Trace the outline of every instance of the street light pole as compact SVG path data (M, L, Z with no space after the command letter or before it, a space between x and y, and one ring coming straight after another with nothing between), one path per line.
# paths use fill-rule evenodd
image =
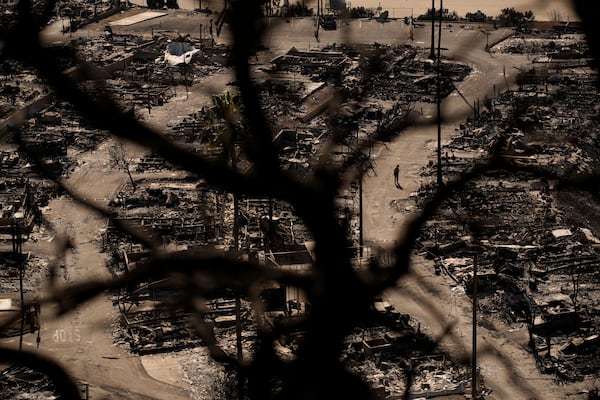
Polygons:
M317 42L319 42L319 33L320 25L321 13L321 9L320 0L317 0L317 15L316 24L315 37Z
M236 332L236 340L237 360L239 364L237 368L237 380L238 400L244 400L245 396L245 378L242 369L243 358L242 339L241 301L241 293L235 293L235 310ZM239 260L239 194L233 191L234 211L233 232L234 240L234 251L233 256ZM233 172L237 172L237 157L235 147L235 135L233 134L231 138L230 149L231 164Z
M473 299L472 304L472 348L471 371L471 398L476 400L478 390L477 367L477 322L478 292L477 284L478 279L477 272L477 254L475 254L473 260L473 274L472 295Z
M362 262L364 242L363 235L363 173L361 173L358 179L359 193L359 254Z
M435 59L435 45L434 41L435 37L435 0L432 0L431 17L432 30L431 35L431 50L429 58L433 60Z
M411 41L414 41L414 12L413 8L411 8L411 12L410 27L410 37Z
M443 4L443 0L440 0L440 10L439 33L438 39L437 60L436 68L437 94L436 98L437 98L436 104L437 108L437 184L438 190L441 190L443 186L442 167L441 146L441 73L441 44L442 22Z

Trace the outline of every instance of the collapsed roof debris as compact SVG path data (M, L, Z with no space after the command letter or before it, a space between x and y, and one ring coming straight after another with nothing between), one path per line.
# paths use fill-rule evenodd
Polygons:
M479 179L468 184L465 189L446 202L439 215L422 230L420 244L422 252L435 260L436 272L446 274L470 295L473 289L473 262L476 253L480 311L484 316L484 323L495 329L508 326L512 329L527 329L530 338L529 349L543 372L554 374L560 381L577 381L598 373L600 366L596 344L600 326L598 316L600 304L592 293L597 283L597 269L600 265L596 234L600 226L591 213L582 219L577 207L587 197L580 191L563 189L553 180L536 177L529 173L493 170ZM442 152L442 169L446 178L452 180L482 161L480 156L501 142L501 155L514 165L542 168L551 175L565 177L592 172L598 168L596 118L590 114L583 125L574 121L574 115L582 116L597 108L600 98L595 87L595 79L592 72L561 67L541 70L548 79L533 79L541 73L539 68L524 72L530 77L520 80L520 91L504 93L484 102L486 109L461 125L456 134ZM416 200L427 198L431 187L425 184ZM432 164L422 171L425 176L433 176L436 165ZM472 221L477 228L476 232L470 231L464 221Z
M39 221L39 211L35 202L34 197L31 191L31 186L26 179L5 179L0 182L0 210L2 214L0 220L0 235L14 237L16 228L18 231L17 235L29 235L31 232L35 223Z
M395 100L409 102L423 101L428 102L435 101L436 90L435 79L435 66L433 62L418 55L417 50L410 46L390 46L377 44L368 48L358 48L351 67L345 74L344 86L350 91L363 90L369 97L380 100ZM463 81L471 72L471 67L463 64L448 62L442 62L441 97L447 97L454 89L454 82ZM365 57L377 57L380 61L379 69L373 70L361 61L363 52Z
M310 75L313 80L326 81L333 79L339 78L341 72L344 68L348 60L347 56L343 53L338 51L299 51L295 48L291 48L286 55L276 57L271 62L274 67L274 71L281 71L294 72L305 75Z
M58 398L50 381L46 376L38 372L22 366L13 366L3 369L0 373L0 399L5 400L19 398L23 399L28 398L34 398L40 400L53 400Z
M406 388L407 374L413 374L411 395L415 398L427 398L445 395L464 395L470 383L470 373L467 368L457 366L456 363L435 351L435 346L430 339L416 328L409 315L400 314L388 303L380 299L374 303L375 321L381 319L393 322L390 326L376 324L356 329L346 340L346 349L341 359L348 367L365 377L378 394L389 399L402 398ZM482 384L481 391L486 388Z
M30 69L16 62L9 60L3 60L0 66L0 79L3 83L0 89L0 121L10 116L10 114L22 108L40 98L48 92L48 90L43 81Z
M589 57L589 50L583 34L574 34L566 35L542 33L538 35L525 35L512 37L505 40L495 46L493 50L507 53L524 54L535 56L534 62L543 60L539 56L545 56L546 60L551 59L576 59Z

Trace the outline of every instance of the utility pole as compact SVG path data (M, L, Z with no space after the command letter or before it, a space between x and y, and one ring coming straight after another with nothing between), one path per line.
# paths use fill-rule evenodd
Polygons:
M472 357L471 368L472 372L471 393L471 398L476 400L478 391L477 362L477 312L478 302L477 285L478 281L477 270L477 253L475 253L473 261L473 291L472 295L473 299L472 310Z
M443 0L440 0L440 15L438 39L437 60L436 66L437 82L436 86L437 90L436 102L437 110L437 184L438 190L441 190L443 186L442 167L441 146L441 73L441 44L442 24ZM432 44L433 46L433 39Z
M435 42L434 44L435 38L435 0L432 0L431 17L432 30L431 37L431 50L429 58L433 60L435 59Z
M361 260L363 256L363 248L364 244L363 233L363 175L362 170L359 179L358 183L359 189L359 253Z
M321 14L321 10L320 1L322 0L317 0L317 15L316 24L315 37L317 42L319 42L319 34L320 24Z
M245 380L242 370L243 357L242 340L241 302L241 298L239 293L235 293L235 309L236 331L236 343L238 367L237 370L237 382L238 400L244 400L245 396L244 392ZM234 208L233 234L234 238L234 257L239 258L239 196L237 192L233 192ZM232 129L230 148L230 154L233 173L237 173L237 159L235 147L235 134Z
M23 282L24 266L24 261L22 255L22 240L19 222L13 218L12 223L12 244L13 256L17 259L19 271L20 304L21 312L20 326L19 345L19 350L22 350L25 319L24 298Z
M410 27L410 40L413 41L414 41L414 10L415 9L411 8L411 12Z
M242 340L241 302L241 298L239 293L235 293L235 309L236 331L236 343L238 367L237 370L237 384L238 400L244 400L245 396L244 393L245 379L242 370L243 357ZM235 250L234 254L238 255L238 242L237 235L239 230L238 213L239 212L238 197L237 193L234 193L234 207L235 217L234 222L235 246Z

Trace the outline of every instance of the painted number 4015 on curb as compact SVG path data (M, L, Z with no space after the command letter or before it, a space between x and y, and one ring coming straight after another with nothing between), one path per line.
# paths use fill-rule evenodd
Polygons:
M69 328L65 329L56 329L52 336L53 340L57 343L65 343L80 342L81 338L80 329L76 328Z

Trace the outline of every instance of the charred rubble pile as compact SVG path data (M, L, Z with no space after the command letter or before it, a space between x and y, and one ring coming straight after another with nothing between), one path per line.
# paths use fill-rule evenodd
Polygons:
M343 71L346 67L348 60L347 56L342 52L337 49L326 48L321 51L300 51L295 48L291 48L286 54L275 58L271 62L273 68L273 72L278 72L285 71L310 76L312 81L329 82L333 84L339 84Z
M129 288L115 294L114 303L118 306L121 317L114 327L115 342L138 354L147 354L174 351L197 346L204 344L197 332L198 323L202 323L204 327L208 327L219 340L219 344L224 348L229 348L234 340L232 330L235 326L235 300L233 296L207 300L203 300L202 311L193 312L177 304L173 304L171 300L181 294L186 289L178 283L167 280L145 282L134 288ZM249 333L250 316L248 306L244 305L241 313L243 326ZM136 253L128 253L132 260L136 260ZM144 258L140 258L136 263L143 266ZM235 353L234 349L231 354Z
M273 140L277 145L283 167L305 176L310 170L312 164L319 161L321 147L332 140L341 141L341 148L334 149L331 157L348 162L359 140L369 139L381 125L401 125L412 110L410 102L406 101L391 107L381 106L376 99L364 104L350 101L346 101L332 113L327 108L336 101L336 89L331 82L327 82L323 76L343 65L346 69L349 58L339 51L332 56L326 52L299 52L292 49L293 57L277 58L274 68L261 76L257 83L263 109L268 113L267 120L272 124L275 134ZM196 112L169 122L171 129L167 135L179 142L188 144L196 151L204 153L208 151L216 158L223 157L221 143L226 124L215 107L204 107ZM320 72L310 75L310 81L305 77L314 69Z
M229 196L206 189L201 182L157 181L141 182L135 192L127 191L127 197L122 191L111 204L121 217L163 242L167 250L186 254L200 248L225 252L233 246L233 199ZM168 302L172 294L183 289L174 282L151 282L117 293L115 301L122 313L122 317L117 341L130 344L132 351L143 353L166 351L202 344L192 325L190 312ZM280 253L302 252L310 263L305 244L309 238L304 228L290 210L283 209L281 204L262 199L240 198L239 203L239 247L247 250L249 258L254 261L267 257L285 264L282 268L289 267L282 260ZM225 294L221 297L207 300L200 315L216 335L224 349L234 349L235 300L231 295ZM143 265L150 253L109 226L105 240L105 249L111 253L111 271L115 276ZM249 305L243 300L242 322L244 327L244 341L250 349L255 328ZM285 288L277 288L277 301L272 303L285 309ZM273 299L273 288L265 295ZM184 237L186 231L192 236Z
M139 182L135 191L126 185L111 203L118 220L128 222L156 240L161 241L167 250L185 255L190 254L198 248L224 251L231 246L233 210L229 207L232 203L230 196L211 190L195 178L173 179L157 179ZM170 302L174 293L181 293L185 288L179 283L168 280L149 281L115 294L115 302L122 314L116 341L129 344L132 351L139 353L163 352L200 345L202 341L196 332L190 310ZM115 275L141 267L147 262L151 253L109 225L104 242L105 248L111 255L109 270ZM234 347L235 299L232 294L225 293L222 297L207 300L200 313L203 322L217 335L223 348ZM245 341L251 340L252 317L247 304L243 301L242 320L245 330Z
M399 100L407 102L426 101L431 102L435 101L436 85L436 65L429 60L420 57L416 49L410 46L391 46L376 43L372 45L356 45L349 47L326 48L322 51L301 52L293 48L285 55L272 60L272 73L286 72L307 76L314 82L326 82L332 85L341 87L350 93L355 93L357 89L364 90L367 97L378 100ZM444 61L441 66L442 85L441 89L442 97L449 95L454 89L454 82L463 81L471 72L471 68L466 65ZM376 68L372 68L372 64L364 61L374 57L381 61Z
M261 68L257 85L262 108L268 114L268 122L272 125L275 132L285 129L305 128L309 125L317 125L312 123L318 115L324 112L335 97L336 88L340 82L341 72L348 66L348 57L338 50L332 51L298 51L293 47L286 55L277 57L271 61L271 69Z
M174 170L177 168L175 166L168 162L162 157L154 152L150 152L143 155L136 159L134 169L137 172L156 172L170 170Z
M366 381L382 398L392 399L403 398L407 383L411 380L410 394L415 398L426 398L447 395L461 395L466 393L470 380L469 371L437 351L435 343L420 330L418 323L411 319L409 315L400 313L387 302L379 298L373 304L370 319L354 329L352 333L345 338L341 360L346 367ZM281 358L286 360L294 358L296 349L303 339L303 332L295 332L279 338L275 345L275 350ZM263 326L276 328L284 314L281 310L265 313ZM301 315L303 310L296 310L294 302L290 315Z
M60 394L56 391L52 382L48 377L40 372L24 366L16 365L12 365L0 370L0 400L26 399L45 400L55 400L61 398ZM79 398L89 400L89 384L78 380L75 384L79 392Z
M279 157L282 163L282 169L286 170L297 176L302 177L308 176L311 171L311 166L319 159L319 140L327 140L329 130L327 128L311 126L293 129L281 129L274 138L274 142L279 152Z
M0 286L2 293L0 300L0 320L4 323L21 313L21 296L28 301L37 296L42 283L51 275L49 259L23 251L23 243L29 240L37 241L37 230L34 229L36 224L40 224L41 214L33 194L33 187L26 178L20 177L0 177L0 247ZM0 336L15 336L23 332L29 332L34 333L39 327L39 308L24 309L24 318L18 318L5 329Z
M150 237L163 243L165 247L175 250L183 250L206 246L225 248L233 246L233 200L231 196L205 186L203 181L189 177L178 180L170 179L161 179L138 181L135 191L128 185L121 190L111 202L117 220L128 221L136 226ZM283 250L288 246L298 246L310 240L305 228L288 207L281 203L267 200L242 197L239 201L238 218L240 230L238 239L241 248L261 250L267 246L272 249ZM124 256L135 244L109 224L105 240L105 248L115 254L113 258L120 261L113 264L118 267L112 271L117 275L129 268Z
M250 250L256 257L259 251L274 260L273 253L284 252L306 252L306 246L312 239L302 222L285 203L272 201L268 199L254 198L243 198L240 203L240 223L241 227L240 238L241 246Z
M12 30L19 21L19 11L18 2L14 1L4 1L0 3L0 25L8 31L10 29ZM48 18L47 4L44 1L31 1L27 10L30 14L27 17L32 17L40 20ZM50 18L49 23L53 22L54 18ZM84 2L80 0L73 0L76 1ZM61 4L67 5L67 2Z
M345 73L344 87L350 92L354 92L357 88L361 88L369 98L380 100L400 100L412 103L420 101L434 102L436 97L436 66L431 60L420 57L416 49L410 46L393 46L376 44L367 48L361 48L355 51L351 66ZM444 61L441 65L441 92L442 98L447 97L454 89L454 82L463 81L471 72L471 68L466 65ZM363 54L369 58L374 57L381 61L376 68L372 68L372 64L364 63Z
M211 107L203 107L194 113L174 119L168 123L169 129L166 134L171 139L207 156L212 153L215 156L210 158L223 158L225 154L223 147L224 140L223 136L227 129L227 122L221 117L218 108L214 105Z
M107 1L97 1L93 2L81 0L68 0L60 3L56 5L56 18L63 19L62 30L63 33L76 30L86 24L97 20L101 17L121 9L113 6L113 2ZM18 2L12 1L5 1L0 4L0 22L2 26L7 28L12 27L18 22L19 10L17 6ZM48 17L47 5L42 1L32 1L30 5L30 12L37 18ZM48 22L49 24L56 21L53 14Z
M359 144L356 136L346 139L325 154L323 149L334 134L335 124L326 116L318 116L316 122L307 127L292 129L283 129L274 137L274 142L279 152L282 168L299 177L309 177L315 164L326 165L332 168L357 162L354 158L359 153L355 149ZM260 243L266 251L283 252L302 247L313 239L295 214L285 203L270 201L266 199L243 199L241 211L244 216L244 230L253 238L250 242L251 247L258 247ZM352 182L336 199L338 219L346 229L349 247L356 248L358 243L359 188L357 182ZM364 170L372 168L370 156L364 155ZM366 119L366 125L372 121ZM364 131L359 135L366 136ZM360 123L365 123L363 118Z
M278 149L283 168L293 170L301 175L307 172L311 163L315 161L318 153L319 143L326 140L330 137L330 130L326 128L322 118L317 117L318 113L314 111L316 107L320 113L330 100L327 94L324 99L316 101L310 110L301 102L300 108L295 113L294 108L298 108L298 104L293 102L288 98L271 97L265 100L265 105L276 104L283 109L287 109L286 116L277 117L273 116L274 128L280 125L283 119L288 122L283 125L288 127L279 129L272 140ZM221 114L220 108L214 105L210 107L203 107L194 113L169 121L170 130L166 134L173 140L210 159L217 160L224 160L227 155L223 148L224 140L227 130L227 123ZM251 167L242 155L238 161L238 168L243 170ZM243 120L237 125L243 135L238 140L243 140L245 124ZM147 160L147 162L158 164L158 160ZM304 119L306 123L302 123L303 116L314 113ZM235 108L242 107L238 104L231 105ZM234 94L231 98L235 102L236 97Z
M546 56L551 59L577 59L590 57L589 48L583 34L562 34L555 32L544 32L536 34L532 33L511 37L501 42L493 47L493 51L498 51L503 53L522 54L526 54L536 56Z
M115 78L126 80L167 85L192 85L195 80L220 72L229 65L230 49L226 44L211 45L207 39L193 39L186 37L176 37L172 39L166 36L160 36L156 35L149 40L138 36L130 37L130 47L119 48L124 45L125 35L112 35L103 40L97 39L100 43L93 43L90 50L90 57L95 57L104 62L116 62L119 58L127 60L121 68L113 68ZM100 47L112 50L110 58L98 57L94 52ZM121 57L116 57L116 49L120 49Z
M435 343L426 335L420 331L418 323L411 319L409 315L399 313L389 303L377 298L373 304L372 321L365 321L364 325L356 328L353 333L346 338L346 347L341 360L352 370L364 378L383 398L399 398L404 392L411 373L411 396L426 398L445 395L460 395L465 393L470 381L469 371L437 351Z
M56 399L58 395L52 385L50 380L44 375L37 371L32 370L26 367L20 366L11 366L0 371L0 399L5 400L33 398L41 400L52 400Z
M47 176L59 177L67 174L76 164L77 157L80 153L94 149L107 137L107 133L89 126L70 104L63 102L55 102L42 107L40 111L31 114L16 127L8 127L3 137L4 141L0 150L0 178L4 187L12 194L18 185L27 193L27 210L24 215L30 219L24 226L24 231L31 232L32 220L39 219L39 208L47 205L50 199L60 195L60 190ZM9 207L7 202L4 206Z
M128 184L119 192L110 204L118 218L133 224L155 239L161 241L168 250L182 252L211 247L219 251L226 251L234 246L233 220L237 217L239 229L237 240L239 248L244 249L252 261L262 261L281 268L297 268L296 258L301 256L306 269L311 262L309 251L311 237L301 222L285 204L267 199L242 197L238 199L238 213L235 217L232 196L209 188L195 178L190 177L177 180L171 179L138 180L135 191ZM189 312L177 311L166 318L166 307L142 312L136 303L141 292L146 296L156 296L155 283L150 283L142 288L129 288L127 292L119 293L117 302L123 313L123 333L135 351L162 351L179 346L198 344L198 338L190 341L171 333L171 328L181 322L186 330L191 329ZM149 254L109 225L105 239L105 249L112 254L111 271L115 276L138 266ZM221 339L226 345L231 339L226 328L230 328L233 321L232 298L225 297L211 300L208 317L218 333L220 328L225 330ZM292 289L287 293L284 287L266 289L265 294L271 306L283 312L291 311ZM158 330L169 333L168 341L155 333L144 335L140 326L150 327L153 333ZM251 326L252 320L249 311L245 311L243 317L245 326ZM244 334L251 340L251 330ZM300 302L297 298L294 303L297 307Z
M524 83L521 91L504 93L496 98L485 101L488 111L476 113L475 117L462 124L457 134L443 151L442 164L445 177L451 181L481 161L489 150L499 148L502 156L522 171L490 170L445 202L439 213L421 232L420 247L423 254L435 260L436 272L450 276L455 283L473 297L473 265L477 263L477 281L479 309L483 315L482 323L493 329L527 329L530 337L529 347L542 371L553 374L558 380L573 381L596 375L600 369L600 355L597 344L600 332L600 300L595 293L598 283L600 221L591 213L581 214L582 204L595 209L600 207L594 197L554 180L527 173L529 167L544 169L550 175L567 178L597 170L599 157L598 150L597 117L593 114L599 105L594 76L577 70L545 71L549 78L542 82L532 79ZM437 166L431 163L423 175L431 175ZM426 187L421 194L425 199L431 187Z
M5 293L14 293L8 296L13 297L13 294L18 293L20 289L19 276L21 268L24 277L23 288L23 292L27 294L35 295L44 281L50 275L49 268L49 263L47 259L28 253L19 254L12 252L0 252L2 259L0 263L1 270L0 275L0 286Z
M202 181L192 177L183 177L179 179L151 179L137 182L135 192L129 184L122 188L109 204L117 215L117 220L128 221L136 226L154 240L161 242L166 246L171 245L181 248L202 246L222 241L225 234L223 222L224 195L214 191L204 185ZM107 243L120 242L124 239L118 230L109 225L107 233Z
M171 282L149 282L132 291L118 295L115 301L118 305L121 313L121 318L115 333L115 340L117 344L126 346L133 352L139 354L148 354L175 351L205 344L198 334L198 318L202 321L202 325L210 330L218 340L219 346L230 354L235 354L235 339L236 309L234 296L205 300L202 305L203 311L193 313L179 306L170 303L169 299L176 295L184 289ZM241 318L245 333L244 338L245 348L250 349L254 330L248 304L243 304L241 311Z
M221 71L228 66L230 47L224 44L212 45L208 39L194 39L178 36L172 39L164 35L154 35L150 38L134 35L115 34L109 25L105 29L105 35L92 38L80 38L71 42L81 59L102 67L113 80L109 80L106 88L111 95L127 104L128 100L133 97L135 104L146 106L151 105L155 106L160 105L174 95L177 85L190 86L199 79ZM85 85L94 87L97 82L87 82Z
M497 173L469 185L464 191L445 203L439 216L430 222L421 234L420 247L424 255L435 260L436 273L443 273L452 278L452 283L462 288L470 295L478 295L479 309L483 316L481 323L495 330L507 326L511 329L525 329L529 330L531 351L539 359L544 372L556 373L559 379L579 380L599 369L600 364L589 365L588 359L598 357L594 343L600 330L598 314L600 305L594 293L598 283L597 269L600 265L600 256L597 251L597 239L589 228L570 224L552 183ZM473 264L477 263L477 294L473 294L474 287ZM465 221L473 221L478 230L476 234L469 230ZM582 340L578 346L569 345Z
M260 99L262 107L269 116L269 121L275 130L284 129L289 129L308 121L327 106L327 102L334 91L332 86L328 86L325 82L317 82L309 81L304 77L286 74L281 74L275 75L271 74L263 82L258 85Z
M33 70L26 68L22 65L12 60L3 60L0 66L0 80L2 83L0 90L0 120L6 118L12 113L20 109L41 97L48 92L46 85Z
M128 105L132 98L136 105L151 106L159 106L175 94L172 85L191 85L197 78L209 75L223 68L228 54L228 47L222 45L213 47L199 43L203 51L195 50L194 55L187 63L172 64L165 59L168 49L168 45L179 41L171 42L167 37L157 37L149 40L140 36L128 35L116 35L106 33L105 37L85 38L74 39L70 44L75 51L76 57L84 61L93 63L101 68L98 72L102 81L84 81L81 86L93 95L102 88L115 98ZM48 94L48 89L34 72L12 61L4 61L1 66L0 77L5 83L0 91L0 117L7 117L13 112L35 101ZM66 56L60 69L67 70L75 79L79 79L76 70L72 69L74 60ZM100 85L108 77L116 78Z
M100 95L107 96L121 104L125 112L134 113L141 110L162 106L171 98L175 95L175 91L172 86L160 84L135 82L111 79L100 82L96 81L86 81L80 85L93 98L97 99Z
M91 62L100 67L109 68L117 62L132 58L148 46L153 42L141 36L126 34L121 34L117 35L112 33L112 29L108 25L105 29L104 36L98 36L86 38L80 37L71 41L70 44L76 51L79 58L84 61Z
M134 59L133 67L143 67L147 69L150 78L162 83L191 85L194 80L220 72L230 66L231 54L231 47L225 43L213 44L211 40L206 38L198 39L179 36L171 39L166 37L155 37L155 44L140 51ZM148 57L153 55L157 56L152 59Z
M182 304L174 303L172 299L180 297L189 288L182 282L170 279L149 280L136 286L121 290L115 294L114 303L118 306L121 316L114 333L116 344L125 345L133 352L143 354L166 352L204 345L202 338L198 334L198 329L209 330L217 339L219 346L230 354L235 354L235 332L237 307L234 293L226 293L214 298L202 299L202 303L197 310L191 310ZM241 301L239 312L243 335L244 348L251 349L256 329L248 302ZM122 261L128 270L143 267L148 261L149 253L139 246L134 245L122 252ZM181 255L192 254L194 249L177 251Z
M589 173L598 168L600 136L596 133L598 121L596 110L600 102L600 97L597 92L595 75L574 70L552 71L545 69L524 70L520 78L521 90L504 92L495 98L476 103L475 116L462 123L450 142L442 151L442 170L452 178L471 167L480 158L499 145L502 156L518 167L531 167L542 168L555 176L568 177L574 174ZM431 175L437 166L431 162L423 175Z
M391 399L401 399L405 391L408 379L412 379L410 393L413 398L423 398L456 395L463 395L467 392L471 378L468 371L440 354L436 354L427 350L427 346L431 344L426 337L412 332L396 335L371 329L365 333L371 338L365 340L353 341L343 357L350 369L365 379L380 396ZM357 332L355 336L362 337L365 332ZM487 391L481 384L480 389L482 394Z
M33 193L33 188L27 179L22 177L7 177L0 180L0 211L2 214L0 220L0 234L3 239L14 241L18 238L22 241L23 239L28 238L35 224L40 222L40 212Z
M22 147L26 152L26 156L43 165L46 170L55 175L60 175L67 172L74 162L74 157L77 153L93 150L108 137L108 133L91 127L79 113L67 102L55 102L39 112L34 114L22 124L19 130L19 134Z
M115 7L113 2L107 1L96 1L92 2L81 0L70 0L57 4L57 13L60 18L68 19L68 23L63 24L62 32L65 33L70 31L73 32L87 24L97 21L102 17L119 11L120 7Z
M19 152L15 149L10 149L6 149L0 150L0 176L5 177L9 177L15 174L15 172L25 166L22 158Z

